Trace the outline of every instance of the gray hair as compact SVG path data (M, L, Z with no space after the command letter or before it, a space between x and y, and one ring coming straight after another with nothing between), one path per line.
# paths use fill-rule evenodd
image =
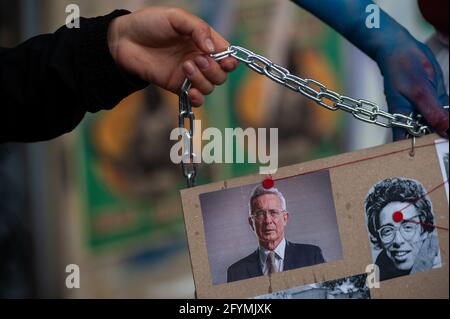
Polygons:
M250 197L249 204L249 215L251 215L252 211L252 204L255 199L260 196L266 194L273 194L279 197L283 211L287 211L286 201L284 197L280 191L276 188L273 187L269 189L265 189L262 185L257 185L253 190Z

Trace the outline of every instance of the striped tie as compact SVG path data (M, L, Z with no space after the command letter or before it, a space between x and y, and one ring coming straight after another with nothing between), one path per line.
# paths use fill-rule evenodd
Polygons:
M272 251L270 251L267 260L268 270L268 274L272 274L273 273L278 272L278 270L276 266L275 259L275 253Z

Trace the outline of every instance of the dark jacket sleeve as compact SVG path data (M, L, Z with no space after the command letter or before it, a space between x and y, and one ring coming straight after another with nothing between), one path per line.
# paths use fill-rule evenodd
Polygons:
M117 10L108 15L89 19L80 18L80 28L69 29L65 25L53 34L40 35L25 42L14 48L0 49L0 143L9 142L31 142L48 140L71 131L77 126L87 112L97 112L103 109L111 109L125 97L134 92L145 87L147 83L122 73L116 65L109 51L107 40L107 32L109 24L115 17L130 13L124 10Z

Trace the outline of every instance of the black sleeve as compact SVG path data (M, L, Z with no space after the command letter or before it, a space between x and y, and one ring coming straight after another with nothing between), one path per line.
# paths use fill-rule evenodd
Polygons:
M145 87L147 83L122 73L116 65L109 51L107 40L107 32L109 24L115 17L130 13L125 10L117 10L108 15L86 19L80 18L80 28L68 29L65 25L54 33L35 37L14 48L0 50L0 143L11 142L31 142L48 140L71 131L77 126L87 112L97 112L103 109L111 109L125 97L132 93Z

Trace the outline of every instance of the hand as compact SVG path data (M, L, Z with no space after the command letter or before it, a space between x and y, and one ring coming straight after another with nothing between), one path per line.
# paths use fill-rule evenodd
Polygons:
M424 241L422 246L417 256L414 264L412 268L411 273L412 274L425 271L432 269L435 265L439 255L439 243L437 235L433 232L434 233L429 233L427 237Z
M192 81L192 87L189 93L192 106L201 106L204 102L204 96L213 92L214 86L224 83L227 77L227 72L233 71L237 65L237 61L232 58L228 58L218 63L209 57L209 54L226 49L230 44L203 21L199 18L181 9L176 8L156 7L141 10L134 13L116 18L110 25L108 32L108 42L111 53L117 65L122 69L142 79L179 95L183 83L186 77Z
M393 48L384 51L377 60L385 80L385 92L389 107L390 113L400 113L409 116L413 111L417 114L421 114L425 123L443 137L448 138L449 117L447 112L442 107L449 104L445 86L441 69L432 52L426 45L417 41L410 36L406 36L403 40L398 40ZM406 138L406 130L395 128L393 132L395 141Z

